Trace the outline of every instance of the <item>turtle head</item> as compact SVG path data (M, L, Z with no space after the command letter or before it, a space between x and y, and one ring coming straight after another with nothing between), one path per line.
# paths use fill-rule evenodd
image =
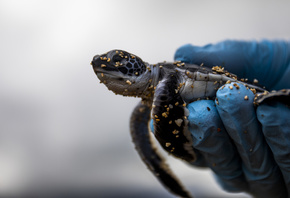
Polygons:
M138 57L125 51L119 50L113 50L103 54L94 56L94 57L91 63L96 74L102 83L104 83L107 87L110 90L117 94L128 96L141 96L144 90L148 87L150 75L150 70L148 70L146 64Z

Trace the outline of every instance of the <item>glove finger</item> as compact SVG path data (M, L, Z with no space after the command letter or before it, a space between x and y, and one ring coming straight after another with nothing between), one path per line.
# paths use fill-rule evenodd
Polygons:
M263 134L261 130L260 125L256 117L255 109L253 104L254 94L242 84L236 83L239 86L234 86L234 82L226 85L218 90L216 103L218 112L228 133L233 140L238 151L242 159L242 168L249 185L250 192L257 197L285 197L287 194L286 188L280 171L274 160L271 152L268 146L264 140Z
M289 82L290 72L289 66L290 60L290 43L281 41L269 41L265 40L260 42L231 41L227 40L216 44L211 44L201 47L188 44L181 47L176 51L174 59L181 61L201 65L203 62L205 66L214 66L216 65L225 67L225 69L237 75L241 78L248 78L251 82L255 78L259 80L259 83L265 86L269 89L275 89L290 88L290 80Z
M238 156L237 150L236 149L225 130L221 120L219 116L215 106L214 101L210 100L201 100L188 104L187 107L190 113L188 117L189 123L189 128L188 128L192 135L193 139L193 145L195 149L197 149L206 161L208 166L213 170L216 175L218 181L223 188L228 191L234 192L243 191L247 191L248 189L247 183L244 177L243 172L241 166L241 160Z
M257 107L257 117L262 125L262 129L266 140L273 153L275 159L283 175L288 191L288 195L290 195L290 118L290 108L284 104L277 102L273 102L269 103L265 103Z

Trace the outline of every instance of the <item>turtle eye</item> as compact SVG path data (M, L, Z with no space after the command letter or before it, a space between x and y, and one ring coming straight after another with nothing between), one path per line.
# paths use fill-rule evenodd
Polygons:
M117 55L116 54L113 58L113 61L116 62L120 62L123 58L121 56Z

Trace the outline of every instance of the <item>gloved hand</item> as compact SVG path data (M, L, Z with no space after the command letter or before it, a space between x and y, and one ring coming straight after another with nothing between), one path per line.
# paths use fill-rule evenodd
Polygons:
M228 83L224 88L220 88L217 92L217 101L205 100L198 101L188 104L187 108L190 110L189 121L189 129L194 137L193 146L198 150L199 158L193 165L210 167L214 172L217 180L224 189L231 192L247 191L257 197L290 197L290 108L282 103L274 101L260 105L256 109L253 105L254 94L241 84L238 84L239 89ZM207 45L203 47L198 47L190 45L183 46L176 51L175 60L179 60L184 62L211 66L220 65L230 72L235 74L241 78L247 78L251 81L255 78L269 90L276 89L290 88L290 43L280 41L270 42L271 41L253 42L224 41L214 45ZM230 85L234 89L229 89Z

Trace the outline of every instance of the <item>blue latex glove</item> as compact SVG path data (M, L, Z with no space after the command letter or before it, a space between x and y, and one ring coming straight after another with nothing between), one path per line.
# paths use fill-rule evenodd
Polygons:
M195 148L200 152L201 159L193 164L200 166L208 166L215 172L216 178L224 189L231 192L246 191L257 197L290 197L290 108L279 102L273 102L270 104L263 104L255 108L253 105L254 94L239 83L240 89L229 89L230 84L217 91L217 101L204 100L191 103L187 106L190 112L189 119L189 127L194 139L193 143ZM221 65L227 70L237 75L241 78L248 78L249 80L258 79L260 84L265 85L268 90L275 89L290 88L290 43L279 41L272 42L268 41L254 42L225 41L214 45L208 45L201 47L186 45L178 49L174 59L189 63L199 64L203 63L208 66ZM244 100L246 95L249 100Z

